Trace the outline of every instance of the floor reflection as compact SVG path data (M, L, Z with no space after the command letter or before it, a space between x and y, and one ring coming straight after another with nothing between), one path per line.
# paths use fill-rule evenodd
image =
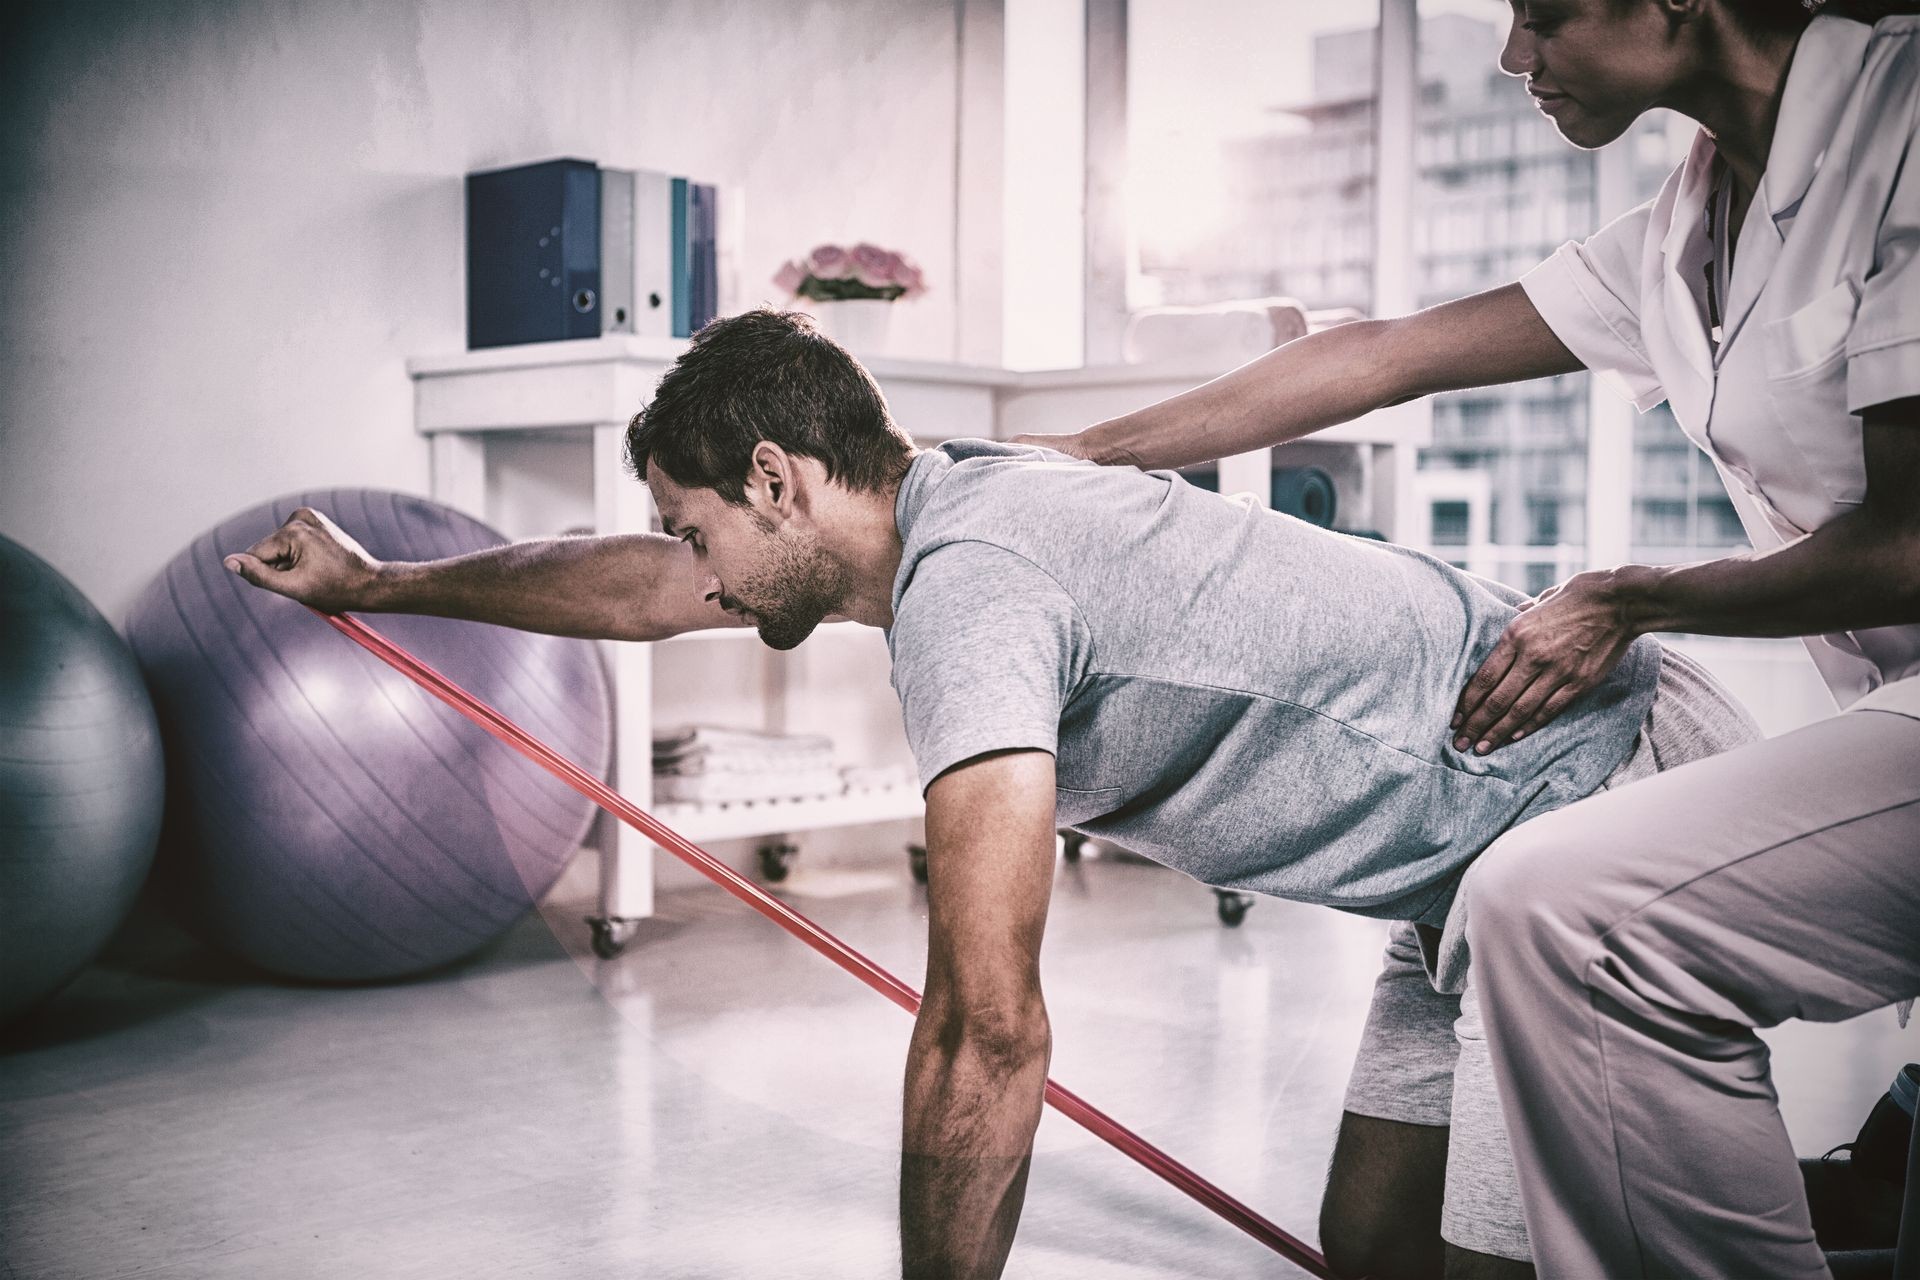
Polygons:
M591 903L567 890L477 960L422 981L366 988L281 987L198 954L175 933L120 948L0 1049L0 1275L217 1280L257 1276L572 1277L589 1268L655 1276L884 1276L893 1273L900 1080L911 1019L717 889L669 893L620 959L594 959L581 920ZM1229 930L1201 887L1155 867L1091 859L1062 868L1042 964L1055 1036L1054 1077L1294 1233L1311 1239L1324 1169L1385 928L1380 923L1268 900ZM1071 1123L1050 1113L1042 1125L1024 1223L1009 1274L1034 1280L1289 1273L1271 1255ZM1835 1028L1795 1028L1771 1036L1788 1123L1804 1151L1846 1140L1913 1043L1885 1012ZM823 864L789 886L794 905L916 986L924 973L925 899L904 868L839 873Z

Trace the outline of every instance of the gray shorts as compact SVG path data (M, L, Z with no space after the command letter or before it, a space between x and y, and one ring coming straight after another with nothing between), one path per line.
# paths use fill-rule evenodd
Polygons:
M1442 931L1398 922L1392 928L1345 1100L1348 1113L1415 1124L1450 1127L1441 1232L1447 1242L1476 1252L1522 1261L1531 1259L1516 1182L1473 985L1467 975L1464 930L1471 880L1468 876ZM1745 710L1698 665L1670 649L1664 651L1656 698L1629 755L1601 786L1611 790L1666 769L1759 739L1759 730Z

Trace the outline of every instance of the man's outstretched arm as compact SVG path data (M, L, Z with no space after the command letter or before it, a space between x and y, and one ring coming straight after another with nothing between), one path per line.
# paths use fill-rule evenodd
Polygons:
M911 1042L906 1078L901 1191L902 1273L909 1277L996 1277L1001 1274L1020 1215L1052 1044L1039 981L1039 955L1054 867L1054 757L1042 751L1020 751L978 758L941 775L929 789L927 810L929 949L925 996Z
M280 528L250 548L225 556L225 566L251 583L328 612L400 612L460 618L551 634L617 640L655 640L693 629L743 625L706 594L694 551L679 540L656 534L563 538L515 543L448 559L425 562L381 562L319 511L301 507Z

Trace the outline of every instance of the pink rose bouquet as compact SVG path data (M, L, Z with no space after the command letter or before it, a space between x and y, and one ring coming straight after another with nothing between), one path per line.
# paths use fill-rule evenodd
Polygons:
M819 245L806 255L783 264L772 280L775 286L793 297L821 301L847 299L879 299L889 301L920 296L927 288L920 267L904 254L861 241L849 248L833 244Z

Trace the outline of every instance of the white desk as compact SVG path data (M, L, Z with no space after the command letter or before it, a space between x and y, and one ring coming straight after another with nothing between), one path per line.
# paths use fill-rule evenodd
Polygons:
M553 433L555 439L591 442L592 527L601 533L646 531L655 523L647 490L623 471L625 426L687 343L621 335L417 358L407 364L415 383L415 428L430 439L433 497L485 521L496 522L487 482L488 443ZM879 357L865 361L885 392L896 421L925 444L957 437L1003 438L1029 432L1067 432L1187 390L1225 370L1194 364L1026 372ZM1357 520L1392 537L1407 528L1415 447L1431 439L1425 401L1377 413L1314 438L1354 447L1360 463L1361 493L1341 496ZM691 840L748 838L911 817L920 813L919 795L910 791L816 801L709 809L675 805L658 815ZM652 645L622 642L608 646L615 687L615 787L644 808L651 805ZM632 922L653 913L653 848L643 837L622 826L601 860L601 941L615 951ZM1270 450L1221 462L1221 489L1265 494ZM725 631L679 637L669 643L735 642L754 633Z

